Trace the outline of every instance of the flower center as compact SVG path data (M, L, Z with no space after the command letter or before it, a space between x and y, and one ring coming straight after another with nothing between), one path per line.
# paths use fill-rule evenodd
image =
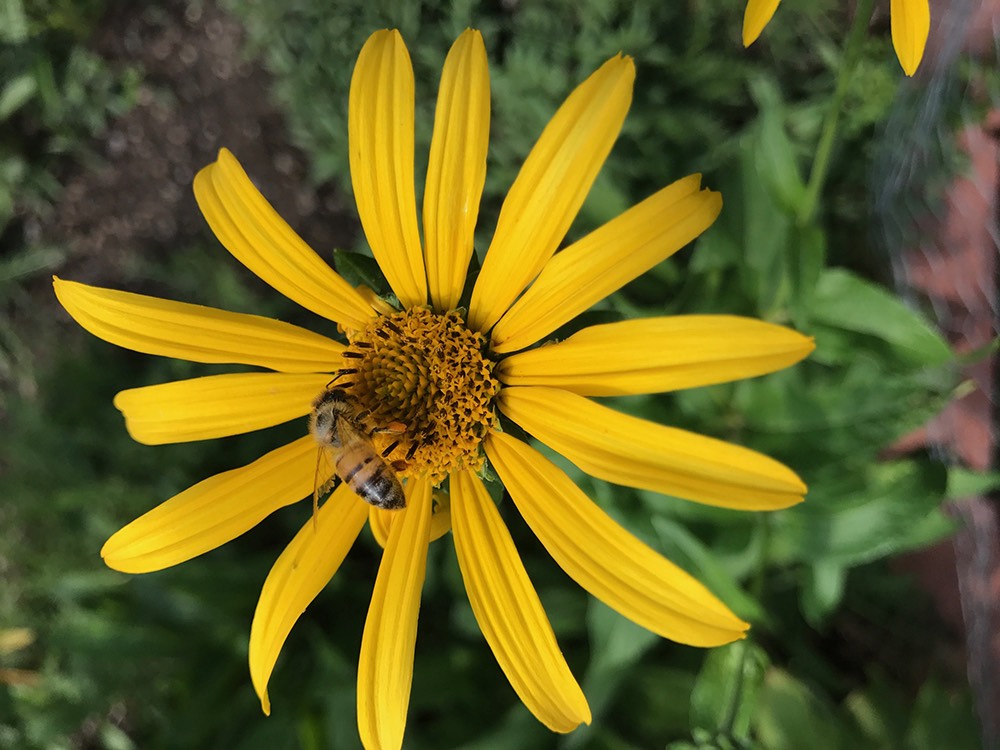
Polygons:
M480 444L495 421L493 401L501 386L491 373L495 364L484 356L485 336L468 328L459 312L436 313L426 308L414 308L373 319L364 330L352 336L344 356L347 369L357 371L343 377L347 389L356 399L370 428L387 430L374 435L373 442L380 452L398 442L386 458L406 463L398 473L403 476L426 474L436 485L453 470L467 468L478 470L483 462Z

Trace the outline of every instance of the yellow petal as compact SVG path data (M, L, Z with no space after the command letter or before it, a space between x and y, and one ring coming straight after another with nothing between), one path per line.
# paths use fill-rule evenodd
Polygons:
M631 320L585 328L563 341L524 351L501 360L496 373L504 384L514 386L556 386L583 396L609 396L663 392L743 379L782 369L806 357L815 348L812 339L787 328L748 318L719 315L693 315Z
M458 471L451 476L455 546L463 578L476 619L497 660L512 686L527 708L552 731L565 733L571 731L581 723L590 723L591 713L584 694L569 669L556 641L554 633L499 512L479 479L470 471Z
M7 656L26 648L34 643L36 639L36 633L31 628L23 627L9 627L0 629L0 655Z
M399 511L389 511L370 506L368 510L369 514L369 527L373 536L380 546L384 548L387 544L390 530L394 519Z
M390 304L369 287L362 284L355 289L375 311L379 315L389 316L398 311Z
M515 351L538 341L575 316L664 260L693 240L712 224L721 210L722 200L718 193L700 187L700 175L695 174L682 179L661 190L559 253L547 263L534 283L500 320L492 334L492 348L499 353Z
M563 390L539 387L503 388L499 397L502 412L535 437L593 476L622 485L651 490L706 504L742 510L771 510L784 508L802 501L806 488L795 474L782 464L754 451L718 440L623 414Z
M435 489L432 493L432 514L429 538L430 542L436 541L450 531L452 527L451 520L450 499L447 493ZM369 511L369 527L377 543L384 548L387 543L393 522L402 517L398 511L392 511L370 506Z
M351 178L360 219L371 249L388 282L404 307L425 304L427 295L425 273L418 229L414 183L414 78L409 56L399 32L395 30L381 30L371 35L359 54L351 81L349 97L349 149Z
M621 614L657 634L678 642L696 646L716 646L741 638L748 626L736 617L700 583L622 528L597 506L557 467L528 445L503 433L491 432L486 441L487 455L528 525L560 566L583 588Z
M63 307L82 327L101 339L134 351L205 363L235 363L260 366L283 372L330 372L339 366L343 345L299 327L264 317L223 311L207 307L92 286L54 278L55 293Z
M316 442L310 437L305 437L269 453L248 465L210 477L171 498L118 531L104 545L100 553L109 567L127 573L151 572L172 566L214 549L246 532L276 510L300 500L313 493L317 452Z
M397 512L401 517L392 523L376 581L361 643L357 693L357 707L359 730L363 745L369 750L399 750L402 745L412 679L414 650L421 591L425 575L431 516L431 486L424 478L413 478L407 484L407 508Z
M525 161L502 206L495 233L473 292L469 314L469 324L473 329L486 330L498 320L510 304L541 270L565 236L618 135L631 101L635 69L631 58L619 55L609 60L572 92L550 121Z
M423 202L423 223L428 282L432 302L437 309L445 311L455 308L463 290L467 268L473 251L474 232L485 178L490 116L490 86L486 52L480 31L470 29L462 33L451 48L444 65L438 97Z
M194 181L194 193L200 209L218 239L231 254L263 280L285 296L319 315L356 330L362 329L373 314L372 309L347 281L336 273L293 231L255 187L235 157L226 149L222 149L216 162L200 170Z
M930 20L930 9L928 0L891 0L891 29L894 48L902 68L907 76L912 76L922 60L929 32Z
M129 433L136 442L152 445L210 439L246 433L283 423L310 413L313 400L333 376L326 374L240 373L210 376L126 390L115 395L114 404L123 413Z
M745 11L742 36L744 46L748 47L757 39L774 14L781 0L749 0Z
M452 529L450 496L443 492L436 490L432 494L432 504L433 506L429 539L432 542L442 537Z
M265 714L271 713L267 685L280 651L295 622L337 571L367 520L367 505L345 485L341 485L330 496L315 516L306 522L272 567L261 592L251 627L249 647L249 665L251 678Z

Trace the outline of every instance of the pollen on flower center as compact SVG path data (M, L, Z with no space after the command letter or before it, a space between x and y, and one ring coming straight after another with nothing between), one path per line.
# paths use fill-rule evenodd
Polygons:
M406 427L403 434L376 434L373 440L380 451L399 440L389 458L406 461L403 476L424 474L437 483L454 470L462 468L479 469L483 460L480 444L495 421L493 401L501 386L492 374L494 363L484 356L485 336L469 329L457 310L442 314L418 307L373 319L363 331L353 336L344 356L351 371L349 390L363 410L371 412L366 421L374 428L400 424Z

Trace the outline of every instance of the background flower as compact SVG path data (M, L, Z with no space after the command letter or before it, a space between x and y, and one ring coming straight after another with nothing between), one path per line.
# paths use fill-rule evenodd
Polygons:
M906 75L911 76L916 72L924 53L930 26L930 5L928 0L891 0L891 29L893 45L900 63ZM781 0L748 0L744 16L742 37L744 46L749 46L756 41L774 14Z

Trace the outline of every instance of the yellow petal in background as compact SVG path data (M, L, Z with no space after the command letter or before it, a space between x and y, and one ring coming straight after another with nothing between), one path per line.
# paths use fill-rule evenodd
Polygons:
M501 360L497 369L498 378L506 385L559 387L583 396L606 396L655 393L738 380L782 369L806 357L815 348L812 339L784 327L749 318L719 315L693 315L631 320L585 328L563 341L524 351Z
M398 511L388 511L372 506L368 508L369 516L369 527L373 536L380 546L384 548L388 541L390 530Z
M349 151L352 185L362 226L373 253L388 282L404 307L425 304L427 295L425 273L417 221L414 181L414 78L409 56L399 32L395 30L381 30L371 35L360 52L352 77L349 96Z
M320 591L324 588L336 572L354 543L367 518L367 505L345 486L341 485L330 496L315 516L306 522L275 563L264 584L252 623L249 646L249 663L251 678L265 714L270 714L267 684L281 649L294 624Z
M527 708L553 732L570 732L582 723L590 723L591 712L581 689L569 669L556 641L552 628L525 570L509 533L493 501L479 479L470 471L459 471L451 475L452 508L455 544L463 579L477 622L510 683Z
M429 536L429 542L437 541L452 529L451 521L450 498L447 493L435 489L432 493L432 515ZM369 527L373 536L379 545L384 548L387 544L392 524L403 516L397 511L392 511L370 506L369 511Z
M929 32L930 20L930 9L928 0L891 0L891 26L893 45L900 63L907 76L914 75L923 57Z
M151 445L210 439L246 433L279 424L310 413L313 400L333 376L326 374L240 373L204 377L126 390L115 395L114 404L123 413L129 433L137 442Z
M85 329L101 339L134 351L204 363L235 363L259 366L283 372L328 372L339 367L343 345L297 326L259 316L228 312L208 307L96 287L54 278L55 294L63 307Z
M469 324L474 330L486 330L498 320L510 304L541 270L565 236L618 135L631 101L635 70L632 58L617 56L610 59L572 92L550 121L525 161L502 206L495 233L473 292L469 314Z
M171 498L118 531L104 545L100 553L109 567L127 573L143 573L170 567L216 548L248 531L277 509L298 501L311 494L314 488L317 448L312 437L305 437L273 451L248 465L210 477Z
M722 200L719 193L700 188L700 175L695 174L682 179L661 190L562 251L548 262L532 285L501 319L492 333L492 347L498 353L516 351L538 341L597 302L647 271L692 241L713 223L721 210Z
M528 445L503 433L491 432L486 441L487 455L528 525L564 571L590 593L629 619L659 635L681 643L697 646L718 646L741 638L748 626L734 615L700 583L622 528L596 505L557 467Z
M194 191L199 207L216 236L232 255L263 280L285 296L319 315L356 330L362 329L373 314L372 309L349 283L332 270L285 222L256 188L231 152L222 148L216 162L200 170L194 181Z
M431 486L425 479L413 478L407 484L407 509L397 511L401 518L392 522L372 596L361 645L357 692L357 708L359 732L366 750L399 750L402 746L412 680L414 650L421 591L425 575L431 516Z
M621 485L646 489L705 504L742 510L776 510L801 502L807 489L796 474L782 464L761 454L739 446L623 414L563 390L539 387L514 387L501 390L500 407L503 413L535 437L593 476Z
M749 0L745 11L742 35L744 47L751 45L759 36L774 14L781 0Z
M490 116L490 87L486 51L480 32L470 29L462 33L451 48L444 65L438 97L423 202L423 223L428 282L432 304L439 310L448 312L458 304L473 249L474 232L485 178Z

